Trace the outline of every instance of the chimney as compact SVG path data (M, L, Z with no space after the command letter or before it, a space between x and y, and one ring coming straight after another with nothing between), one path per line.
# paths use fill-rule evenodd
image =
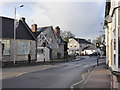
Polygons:
M60 37L60 29L58 25L55 29L57 29L55 31L58 38Z
M21 17L20 20L23 20L21 21L25 22L25 18L23 17Z
M32 24L34 25L31 25L32 32L37 32L37 24Z

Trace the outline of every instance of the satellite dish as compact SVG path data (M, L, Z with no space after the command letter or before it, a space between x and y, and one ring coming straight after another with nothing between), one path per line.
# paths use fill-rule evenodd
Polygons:
M106 15L105 21L106 19L107 23L111 23L112 21L112 17L108 15L107 17Z

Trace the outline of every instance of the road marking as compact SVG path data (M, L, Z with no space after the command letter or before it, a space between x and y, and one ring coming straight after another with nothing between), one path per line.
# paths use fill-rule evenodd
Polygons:
M75 67L79 67L79 65L75 65Z
M15 76L16 77L18 77L22 75L27 73L28 72L25 72L21 73Z
M86 84L88 79L91 75L93 71L94 71L97 66L95 66L93 70L92 70L90 74L85 81L82 87L83 89L85 85Z
M83 77L87 74L91 72L90 71L88 68L88 72L82 75L82 80L70 86L72 87L69 88L73 89L74 87L75 86L80 83L84 81L85 78Z
M31 72L35 72L35 71L43 71L43 70L47 70L47 69L55 68L55 67L59 67L59 66L54 66L54 67L42 67L41 69L38 70L32 70L27 72L20 72L20 73L14 72L14 73L16 73L16 74L12 74L13 72L12 73L6 74L3 71L2 76L4 76L4 77L0 78L0 80L3 80L3 79L14 78L14 77L17 77L23 75L23 74L31 73ZM38 66L37 66L38 67ZM6 76L7 75L7 76Z

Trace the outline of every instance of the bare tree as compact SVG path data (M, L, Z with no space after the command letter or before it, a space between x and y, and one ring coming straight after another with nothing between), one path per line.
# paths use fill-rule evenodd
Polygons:
M70 32L72 31L66 31L62 32L62 30L60 34L63 40L68 41L69 38L74 38L76 36L72 33Z

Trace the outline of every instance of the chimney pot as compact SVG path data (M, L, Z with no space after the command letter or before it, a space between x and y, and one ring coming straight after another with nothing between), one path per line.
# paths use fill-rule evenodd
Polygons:
M59 39L60 36L60 29L58 25L55 29L56 29L56 34Z
M25 22L25 18L23 17L21 17L20 20L23 20L21 21Z
M32 24L34 25L31 25L32 32L37 32L37 24Z

